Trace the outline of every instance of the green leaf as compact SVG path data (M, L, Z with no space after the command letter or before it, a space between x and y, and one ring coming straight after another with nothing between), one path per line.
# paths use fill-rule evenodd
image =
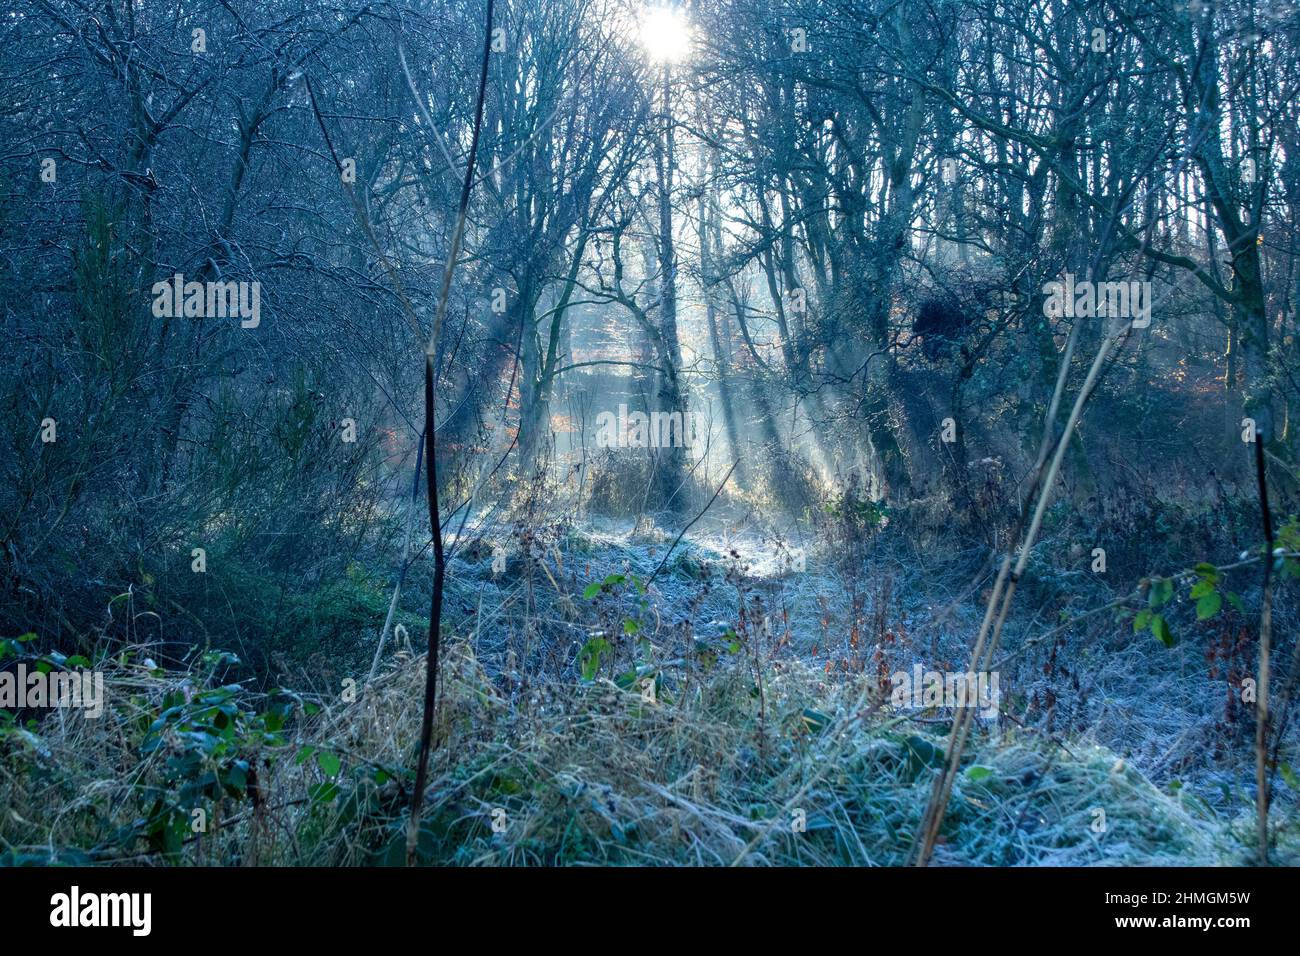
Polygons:
M327 776L332 777L336 776L340 772L341 766L341 759L336 755L326 751L320 751L317 755L317 761L320 768Z
M966 775L969 780L973 782L977 782L988 778L993 775L992 769L982 766L976 765L971 767L966 771Z
M329 802L339 795L339 788L337 784L332 782L321 782L313 784L309 787L309 793L312 803L316 804Z
M1175 642L1167 623L1162 615L1157 614L1153 618L1151 624L1151 630L1154 636L1159 640L1167 647L1173 647Z
M641 629L641 625L637 620L629 618L624 620L623 625L624 633L629 636L637 634Z
M247 777L249 766L246 760L236 760L225 770L223 784L237 795L243 795L247 787Z
M1153 612L1149 610L1141 610L1135 617L1133 623L1133 632L1136 634L1146 630L1150 624L1153 616Z
M1152 582L1149 597L1149 606L1154 609L1161 607L1170 601L1174 593L1174 586L1171 578L1157 578Z
M1212 592L1199 599L1196 606L1196 615L1198 620L1205 620L1217 614L1221 608L1222 604L1222 597L1216 592Z
M1292 790L1300 791L1300 780L1292 767L1286 762L1280 762L1278 766L1283 779Z
M804 708L802 712L801 717L808 730L812 733L819 733L825 729L830 723L830 718L825 714L809 708Z
M1209 580L1202 579L1195 584L1191 589L1189 596L1192 600L1197 600L1209 594L1215 593L1215 586L1213 582Z
M909 765L914 772L925 766L935 767L944 761L944 750L919 735L912 734L905 738L904 742L908 755Z
M1233 592L1228 592L1226 596L1229 604L1239 612L1244 615L1245 611L1244 605L1239 596Z
M1194 569L1195 573L1203 579L1213 582L1217 582L1219 574L1217 567L1208 563L1203 562L1196 565Z
M601 582L592 582L583 590L583 598L589 600L593 599L600 593L601 587Z
M588 640L581 649L579 655L579 664L583 680L592 681L600 669L602 655L611 649L611 645L603 637L597 636Z

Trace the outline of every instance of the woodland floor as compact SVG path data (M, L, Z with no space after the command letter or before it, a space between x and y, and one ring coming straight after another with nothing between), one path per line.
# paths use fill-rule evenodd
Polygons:
M619 525L558 526L506 542L506 571L495 572L488 542L468 543L451 559L433 779L421 842L421 862L464 864L904 864L944 749L952 711L894 709L885 690L889 674L913 668L964 671L989 574L976 550L935 558L882 535L861 555L808 543L800 560L776 535L708 515L683 538L654 577L673 536ZM353 659L279 675L290 695L223 683L220 660L177 669L143 665L149 647L125 647L103 663L114 707L106 721L50 719L2 737L13 769L0 776L10 862L396 863L401 861L404 779L417 735L425 660L403 627L377 676L343 699L332 689L369 665L373 636ZM1007 627L1001 660L1001 718L980 722L966 753L935 861L939 865L1238 865L1252 860L1254 815L1252 723L1229 712L1226 677L1206 666L1207 636L1189 629L1171 649L1132 629L1129 616L1104 614L1032 644L1072 615L1112 600L1115 588L1035 566ZM1289 771L1274 782L1275 862L1297 861L1296 791ZM185 825L203 807L216 828L195 837ZM657 700L645 702L633 682L654 677ZM252 801L249 768L260 771ZM419 615L402 612L414 633ZM410 579L427 577L422 559ZM419 607L418 588L403 605Z

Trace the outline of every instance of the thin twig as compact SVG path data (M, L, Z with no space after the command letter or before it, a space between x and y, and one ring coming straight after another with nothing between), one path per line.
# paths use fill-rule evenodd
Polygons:
M680 532L646 583L647 590L664 566L672 552L688 530L707 512L719 495L739 463L739 458L734 461L711 498L705 506Z

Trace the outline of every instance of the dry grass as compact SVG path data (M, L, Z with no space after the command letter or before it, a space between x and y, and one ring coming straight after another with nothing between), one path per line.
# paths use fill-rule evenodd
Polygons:
M943 740L935 726L875 705L870 686L850 678L834 680L796 660L771 663L763 668L762 711L752 669L740 655L676 667L655 704L606 680L531 687L511 702L462 641L449 647L421 851L423 862L472 865L726 865L895 865L905 862ZM403 773L417 729L423 660L403 654L352 702L324 704L314 715L296 706L280 746L250 729L268 700L240 691L239 747L200 766L195 778L237 755L258 769L256 786L243 794L194 801L210 814L207 833L188 833L176 860L191 864L364 864L400 860ZM1233 864L1247 859L1250 827L1222 817L1194 798L1162 791L1103 747L1072 746L1069 750L1020 731L975 738L936 859L939 864ZM5 850L17 861L157 862L139 821L189 738L169 729L154 753L141 753L147 727L169 695L195 693L199 676L146 671L126 656L105 668L111 710L98 720L56 712L31 731L11 728L4 734L0 794ZM1097 808L1105 810L1106 830L1096 832Z
M419 856L425 864L476 865L898 865L905 863L945 744L951 712L895 712L881 693L882 676L920 663L941 668L964 661L974 612L970 562L953 558L951 570L884 550L848 563L810 552L807 573L786 573L773 536L730 526L705 529L681 547L645 597L626 585L591 601L581 592L613 572L645 577L663 558L664 534L564 530L510 546L510 574L492 575L490 548L469 547L450 564L449 603L461 612L449 625ZM404 823L424 678L424 659L399 639L397 652L370 684L265 694L223 685L221 663L199 657L186 673L145 667L149 646L119 648L101 663L109 708L98 721L55 710L32 726L0 725L0 861L300 865L403 863ZM1043 669L1058 649L1036 648L1003 670L1003 718L978 726L966 754L934 861L940 865L1233 865L1249 862L1253 849L1248 753L1217 724L1224 684L1210 679L1191 638L1172 651L1132 639L1127 623L1098 620L1058 650L1073 672ZM644 626L588 681L574 663L584 640L594 632L621 635L629 617ZM1296 862L1299 839L1292 788L1279 780L1273 814L1277 862ZM1009 646L1057 620L1056 592L1045 582ZM659 679L654 703L610 678L637 664ZM1026 703L1055 690L1058 701L1047 712Z

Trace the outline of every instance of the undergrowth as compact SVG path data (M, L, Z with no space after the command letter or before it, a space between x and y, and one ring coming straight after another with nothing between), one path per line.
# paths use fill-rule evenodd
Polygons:
M655 696L603 677L540 686L513 706L463 639L448 648L420 861L429 864L904 864L945 740L926 717L894 712L868 677L834 679L796 659L767 662L757 675L743 654L698 655L666 672ZM0 814L6 863L400 864L403 819L424 660L402 652L378 678L331 702L282 691L262 695L220 680L230 656L207 653L183 673L153 667L146 648L125 648L95 664L105 675L108 707L98 720L61 710L38 722L7 721L0 729ZM1249 806L1224 815L1178 787L1160 789L1124 759L1103 747L1058 743L1012 726L985 729L968 752L936 862L951 864L1232 864L1250 853ZM1275 816L1278 857L1294 858L1295 824L1280 805Z

